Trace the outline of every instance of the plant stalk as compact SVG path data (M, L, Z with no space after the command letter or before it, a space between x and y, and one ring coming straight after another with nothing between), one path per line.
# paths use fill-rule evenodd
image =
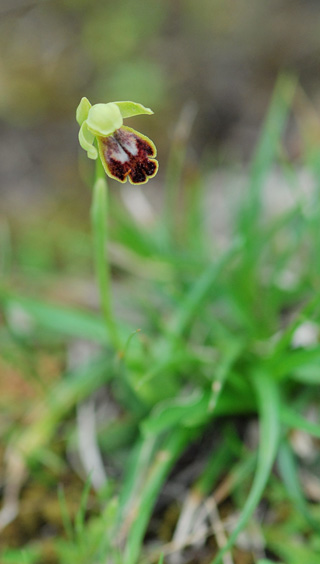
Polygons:
M101 307L109 339L116 351L120 353L122 349L122 345L119 337L118 330L114 317L112 305L111 285L110 266L108 258L108 215L109 210L108 193L108 187L103 166L98 158L96 162L95 178L93 190L93 197L91 209L91 218L93 234L94 260L95 272L99 290Z

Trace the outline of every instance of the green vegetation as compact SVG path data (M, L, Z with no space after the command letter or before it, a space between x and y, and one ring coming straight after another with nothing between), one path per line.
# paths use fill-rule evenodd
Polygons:
M1 293L1 350L4 373L20 376L25 392L9 391L17 400L12 404L4 397L1 404L6 414L2 427L6 465L4 506L12 510L20 498L23 512L24 490L39 487L50 496L55 512L42 513L37 534L29 535L23 545L14 535L1 556L2 563L131 564L165 561L170 554L182 553L182 562L192 561L250 563L316 564L320 557L320 531L319 484L316 475L320 460L315 444L320 439L319 403L320 259L320 150L306 138L302 161L314 179L312 195L302 196L296 171L284 154L282 139L297 87L294 79L284 76L279 79L249 172L247 187L240 202L230 201L234 216L228 245L218 245L207 232L206 194L199 171L172 179L184 153L180 139L172 145L165 199L169 207L149 228L139 224L110 189L109 214L110 265L113 273L113 319L87 307L80 308L40 297L26 267L10 272L10 244L4 245ZM264 207L264 186L275 166L292 185L293 203L283 212L267 216ZM91 240L84 236L81 254L71 227L64 239L66 261L72 260L72 249L81 256L78 278L88 276ZM96 232L96 264L101 286L105 283L101 269L101 240L106 226L101 219L101 191L96 190L92 216ZM51 279L56 285L64 272L55 272L39 257L37 285L43 288ZM306 328L312 331L307 344L298 336ZM109 335L111 324L116 323L116 338ZM21 291L21 278L30 291ZM181 213L180 183L184 206ZM310 451L301 450L301 440ZM224 560L230 550L233 560Z

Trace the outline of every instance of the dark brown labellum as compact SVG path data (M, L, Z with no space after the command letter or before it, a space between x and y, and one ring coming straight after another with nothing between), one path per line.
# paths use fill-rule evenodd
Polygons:
M106 171L108 175L123 183L128 179L133 184L144 184L157 173L158 167L158 163L155 159L156 153L156 148L150 139L136 131L128 127L123 126L111 135L107 137L99 139L99 143L100 155Z

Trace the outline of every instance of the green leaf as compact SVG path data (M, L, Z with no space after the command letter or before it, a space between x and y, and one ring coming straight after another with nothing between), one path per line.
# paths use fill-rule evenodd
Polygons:
M83 537L85 533L85 519L88 501L89 496L91 487L91 476L89 476L86 481L84 487L81 497L80 506L76 514L75 519L75 532L80 542Z
M17 309L30 318L31 325L35 324L45 329L56 332L62 336L77 337L87 339L106 344L107 338L105 324L101 318L93 314L74 309L61 306L54 304L50 304L33 299L14 295L7 295L1 299L6 314L10 316L10 311L14 312Z
M310 541L309 537L307 542L300 534L290 535L284 534L281 528L277 525L268 531L267 538L268 547L276 554L282 558L286 564L319 564L319 551L314 551L313 547L309 545Z
M118 509L118 513L116 521L116 530L118 530L131 512L133 507L137 502L137 498L139 498L139 493L143 485L150 466L155 454L158 437L153 436L149 437L142 437L138 439L131 449L126 465L124 478L122 484Z
M318 375L318 382L320 378L319 370L318 369L320 361L320 346L316 346L312 348L289 349L289 351L281 354L277 354L274 358L271 357L269 361L275 378L280 379L292 378L297 374L303 375L303 374L308 372L308 370L316 368ZM307 378L305 383L309 383ZM301 381L304 379L301 376Z
M67 504L64 490L62 484L58 484L58 498L60 507L61 517L65 532L66 536L70 542L73 540L74 536L71 518L70 515Z
M123 564L134 564L137 562L148 523L157 498L160 490L168 474L190 440L190 433L184 429L178 429L166 438L161 447L155 454L139 495L136 506L133 511L135 517L129 530L127 541L122 560Z
M212 562L212 564L217 564L221 562L224 554L232 547L241 531L247 524L258 504L260 500L267 482L276 456L280 433L280 409L279 392L277 386L269 374L265 374L258 370L252 377L252 382L257 394L258 409L260 417L260 440L257 467L252 487L237 524L229 538L227 543Z
M49 391L47 396L42 403L38 406L33 415L34 422L25 427L12 441L11 446L21 452L27 458L34 456L45 445L49 442L55 432L59 423L74 407L77 403L87 397L100 386L114 377L114 363L112 359L104 355L93 360L89 363L64 375L60 382Z
M298 472L296 462L290 445L287 440L283 440L279 449L278 462L279 467L283 482L286 488L290 500L292 500L300 514L303 515L309 525L313 528L319 530L319 525L309 512L308 505L301 487L298 476Z
M221 443L209 456L204 469L194 485L194 489L198 496L204 497L209 495L210 490L211 492L220 475L224 473L226 468L231 467L232 454L232 450L230 447L229 441L225 441L224 436Z
M315 437L320 438L320 423L317 423L309 421L293 410L289 407L283 405L281 412L281 419L289 428L298 429Z
M141 424L141 432L147 436L159 434L178 425L190 429L202 425L213 418L214 414L217 417L226 415L251 412L253 408L250 397L242 397L233 393L225 393L218 394L214 406L210 405L212 397L211 391L204 392L195 390L194 393L187 396L180 396L157 403L149 416Z
M9 549L5 549L0 555L2 564L35 564L41 560L41 551L40 547L36 546L37 547L27 547L23 549L14 549L16 548Z
M254 244L253 234L262 208L262 188L276 156L296 88L297 79L289 75L280 75L275 87L270 107L251 167L250 182L248 197L245 198L244 204L240 218L240 225L242 233L248 237L248 243Z
M218 278L221 273L240 252L243 248L243 239L235 239L228 250L215 262L209 265L202 275L196 279L189 291L185 293L184 298L179 308L178 307L169 323L168 329L174 337L181 336L186 331L193 320L198 314L205 301L213 290Z
M259 564L274 564L274 561L272 561L268 559L258 559L260 560L256 563ZM279 562L278 564L283 564Z
M188 422L192 424L192 418L194 418L194 423L196 424L208 416L208 402L209 398L208 394L195 390L193 393L187 396L174 398L158 403L148 418L142 423L141 428L144 435L158 435L165 430L178 424L188 426Z

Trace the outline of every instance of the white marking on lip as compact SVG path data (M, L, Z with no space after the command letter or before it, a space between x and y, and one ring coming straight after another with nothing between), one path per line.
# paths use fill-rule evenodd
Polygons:
M133 133L120 128L117 132L116 131L115 137L118 143L128 152L133 156L136 156L138 153L138 149L136 136Z
M118 146L113 147L111 151L110 152L110 157L121 162L122 163L129 161L129 157L122 147L118 144L116 145Z
M124 141L122 138L121 143L121 145L129 152L134 156L135 156L138 154L138 150L137 145L135 140L125 139Z

